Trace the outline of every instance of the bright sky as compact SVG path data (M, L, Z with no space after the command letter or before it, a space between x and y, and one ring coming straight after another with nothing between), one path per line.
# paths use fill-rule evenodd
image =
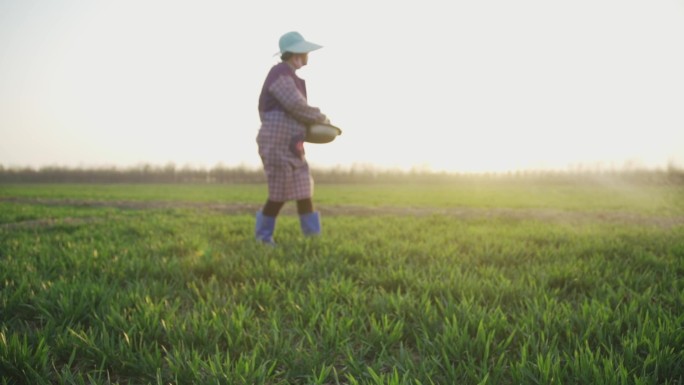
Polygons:
M294 29L325 48L310 54L309 65L298 72L307 82L310 104L321 108L345 133L331 144L306 146L309 162L315 167L365 165L408 169L413 167L469 172L550 168L563 169L583 165L621 168L627 164L663 168L669 163L684 167L684 0L632 0L336 1L180 1L0 0L0 166L133 166L141 164L213 167L218 164L260 166L255 139L259 126L256 100L267 71L277 62L278 37Z

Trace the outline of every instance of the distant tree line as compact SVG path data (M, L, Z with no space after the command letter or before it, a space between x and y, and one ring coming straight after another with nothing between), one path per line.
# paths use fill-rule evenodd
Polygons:
M5 168L0 165L0 182L31 183L241 183L260 182L265 180L262 170L254 170L244 167L231 167L217 166L210 169L185 167L179 168L172 164L162 166L146 165L124 168L111 167L89 168L51 167L43 167L36 169L27 167L21 168Z
M684 185L684 169L670 166L665 170L641 170L637 169L619 170L582 169L571 171L561 171L535 170L500 173L455 173L437 172L421 169L407 171L380 169L365 165L346 168L313 169L312 173L316 183L357 183L361 184L376 183L478 183L504 181L508 182L515 181L522 183L574 183L581 180L591 180L599 178L617 178L638 183L662 183ZM140 166L124 168L110 167L91 168L51 167L32 168L28 167L5 167L0 164L0 183L141 183L174 184L192 183L199 184L256 183L265 183L266 179L262 170L243 166L231 167L220 165L210 168L177 167L173 164L158 166L145 164Z

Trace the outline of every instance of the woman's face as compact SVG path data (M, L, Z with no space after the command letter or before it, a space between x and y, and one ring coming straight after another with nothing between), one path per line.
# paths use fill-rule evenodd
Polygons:
M296 70L308 64L308 53L302 53L298 54L294 54L290 60Z

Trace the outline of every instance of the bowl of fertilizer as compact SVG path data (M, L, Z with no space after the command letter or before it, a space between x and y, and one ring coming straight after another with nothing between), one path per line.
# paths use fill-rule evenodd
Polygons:
M332 142L338 136L342 134L342 130L334 125L321 123L317 123L312 125L308 127L305 138L305 142L312 143L316 143L320 144Z

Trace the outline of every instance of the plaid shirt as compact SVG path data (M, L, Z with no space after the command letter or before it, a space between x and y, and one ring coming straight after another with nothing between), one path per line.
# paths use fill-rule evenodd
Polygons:
M257 137L259 152L268 181L269 199L279 202L309 198L313 195L313 183L303 149L303 141L307 125L327 120L326 116L317 108L308 105L304 81L296 76L291 68L285 62L273 67L263 87L259 105L260 116L262 124Z

